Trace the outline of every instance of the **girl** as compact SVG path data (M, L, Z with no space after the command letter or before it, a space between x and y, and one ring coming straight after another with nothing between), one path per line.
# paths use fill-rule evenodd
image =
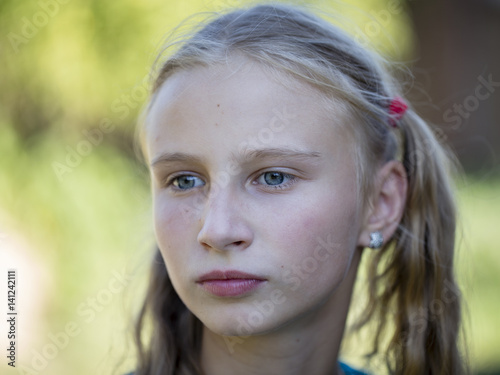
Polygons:
M362 255L373 249L367 269L369 299L357 327L375 322L372 354L383 354L391 374L460 374L465 371L457 345L460 320L460 299L453 272L455 213L446 154L426 123L406 104L382 62L334 26L296 7L281 5L260 5L219 16L202 26L162 63L155 79L146 119L141 129L143 150L151 173L155 228L158 250L154 258L148 292L137 322L138 365L135 375L203 374L207 375L244 374L328 375L361 373L337 361L353 289Z

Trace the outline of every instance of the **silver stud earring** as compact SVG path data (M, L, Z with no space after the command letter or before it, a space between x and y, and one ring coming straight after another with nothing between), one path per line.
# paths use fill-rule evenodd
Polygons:
M376 231L371 233L370 234L370 239L369 248L374 249L378 249L381 247L382 247L384 240L382 235L380 231Z

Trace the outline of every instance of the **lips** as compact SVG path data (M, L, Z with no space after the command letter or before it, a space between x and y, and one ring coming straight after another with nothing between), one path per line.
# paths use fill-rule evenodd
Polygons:
M203 275L196 281L203 289L209 293L219 297L236 297L245 295L256 289L264 283L265 283L266 279L259 276L243 272L233 270L223 271L216 270Z

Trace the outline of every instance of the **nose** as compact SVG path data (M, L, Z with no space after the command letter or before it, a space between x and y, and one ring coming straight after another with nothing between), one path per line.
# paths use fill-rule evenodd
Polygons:
M244 210L242 208L241 199L237 199L237 193L230 191L229 186L211 195L207 200L205 209L202 216L202 227L198 235L198 242L208 250L222 251L235 250L244 250L250 245L253 239L253 234L245 216Z

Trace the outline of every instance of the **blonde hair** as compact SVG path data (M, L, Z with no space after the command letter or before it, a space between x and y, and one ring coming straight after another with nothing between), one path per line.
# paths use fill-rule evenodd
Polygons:
M394 159L402 160L408 179L408 191L404 216L395 234L374 257L369 265L369 301L356 327L377 321L372 354L386 354L388 370L396 374L461 374L466 371L457 344L460 325L460 294L454 278L453 267L456 215L449 173L450 163L446 152L426 123L410 107L396 129L391 128L388 107L392 97L403 95L381 58L361 47L337 27L296 7L276 4L260 5L223 14L205 23L191 36L173 44L181 46L164 61L160 61L153 86L151 103L162 84L176 71L223 63L228 56L238 53L269 68L308 83L322 92L326 98L344 103L357 121L349 125L355 137L358 151L357 174L361 193L367 204L373 173L384 162ZM161 255L157 250L153 263L148 292L136 325L136 341L139 355L136 375L202 374L199 358L202 324L183 304L171 284ZM147 317L152 318L153 330L149 338L142 335ZM444 307L436 314L435 301L444 301ZM381 348L388 331L391 338L386 348Z

